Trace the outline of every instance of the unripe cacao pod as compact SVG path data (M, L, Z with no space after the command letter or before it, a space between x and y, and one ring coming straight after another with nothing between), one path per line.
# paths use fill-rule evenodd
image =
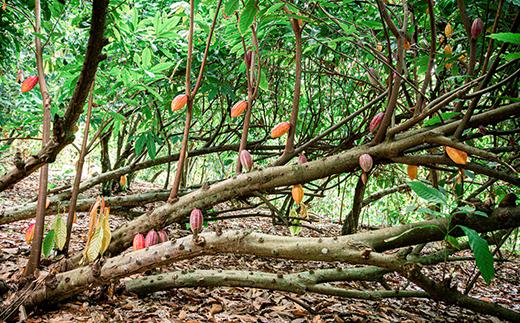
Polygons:
M451 36L453 32L453 31L452 27L450 23L448 23L445 27L445 32L446 38L451 38Z
M418 166L414 165L408 165L407 168L407 173L410 180L414 180L417 176L418 170Z
M145 240L143 234L139 233L135 235L133 241L133 250L139 250L145 248Z
M363 171L362 174L361 179L363 184L366 185L367 181L368 181L368 177L367 173Z
M382 52L383 48L381 41L380 43L379 41L376 47L376 50L380 52Z
M169 240L167 232L165 230L161 230L158 232L159 240L161 243L165 242Z
M304 195L304 191L302 185L298 184L292 186L292 192L291 190L292 196L293 198L296 203L299 204L302 202Z
M21 92L23 93L27 92L31 90L35 87L38 82L38 76L30 76L26 78L21 85Z
M122 188L126 187L127 183L127 177L126 175L122 175L120 178L120 185Z
M466 152L449 146L445 146L446 153L453 162L463 165L467 163L467 158L468 156Z
M248 102L245 100L241 100L234 105L231 110L231 117L234 118L240 116L246 109L248 105Z
M307 158L303 153L299 155L298 159L298 163L300 164L304 164L308 162Z
M251 154L246 150L245 149L240 152L240 156L239 157L241 165L248 171L250 171L251 170L253 166L253 162Z
M372 86L377 87L381 86L380 85L379 80L379 76L377 72L374 68L370 67L368 70L368 77L370 82Z
M33 240L35 228L35 224L33 223L29 225L30 226L26 229L25 236L25 240L27 244L31 243L32 239Z
M368 154L364 153L366 154L362 154L359 158L359 164L363 171L365 172L369 172L371 169L373 165L373 161L372 157Z
M247 67L249 68L251 67L252 55L253 52L250 50L248 51L247 52L245 58Z
M452 46L449 44L447 44L444 48L444 54L447 55L452 55Z
M271 131L271 137L273 138L277 138L283 135L289 131L290 127L290 123L288 122L284 122L277 124Z
M191 211L190 218L190 227L193 234L197 234L201 231L203 222L203 215L201 210L196 208Z
M145 240L145 247L149 247L154 245L158 243L159 239L159 237L156 231L152 229L147 234Z
M474 20L471 27L471 35L472 39L474 39L478 38L481 33L483 29L483 21L479 18L478 18Z
M188 98L189 97L185 94L182 94L178 95L172 100L171 105L171 109L172 111L176 111L181 109L186 105Z
M381 112L375 115L370 123L369 127L369 131L373 134L375 134L384 117L384 112Z

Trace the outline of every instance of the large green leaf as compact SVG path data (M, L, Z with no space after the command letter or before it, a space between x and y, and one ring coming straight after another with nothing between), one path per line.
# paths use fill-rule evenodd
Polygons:
M42 253L44 256L45 257L49 257L54 247L55 243L55 231L51 229L47 234L44 239L42 243Z
M481 237L476 231L470 228L460 225L459 226L464 232L468 238L469 245L475 257L477 266L478 267L483 278L489 285L494 275L494 271L493 256L489 250L489 246L486 240Z
M256 5L256 0L247 0L245 6L240 15L239 25L239 29L242 34L246 33L246 32L253 22L258 9Z
M55 244L57 249L59 250L63 249L64 245L65 245L67 232L66 224L62 217L58 215L55 220L53 227L53 229L55 232Z
M428 202L435 203L446 204L446 196L442 192L435 188L429 185L427 185L417 180L412 181L408 181L408 185L417 195L423 199L427 200Z
M497 33L487 36L489 37L499 41L510 43L517 45L519 45L520 43L520 33Z
M239 6L239 0L227 0L225 4L224 11L224 15L229 16L233 15L234 12L238 10Z

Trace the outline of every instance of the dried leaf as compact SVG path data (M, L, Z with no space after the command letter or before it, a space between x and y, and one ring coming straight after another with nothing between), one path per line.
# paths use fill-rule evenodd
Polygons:
M458 164L464 165L468 162L467 161L468 154L464 151L459 150L455 148L447 146L445 146L445 149L447 154L452 161Z

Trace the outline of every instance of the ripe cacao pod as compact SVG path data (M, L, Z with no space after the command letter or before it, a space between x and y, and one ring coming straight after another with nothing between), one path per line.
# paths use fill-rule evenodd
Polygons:
M29 225L30 226L26 229L25 236L25 240L27 244L31 243L32 239L33 240L35 228L35 224L33 223Z
M182 94L178 95L172 100L171 105L171 109L172 111L176 111L181 109L186 105L188 98L189 97L185 94Z
M245 100L241 100L234 105L231 110L231 117L234 118L240 116L246 109L248 105L248 102Z
M246 150L245 149L240 152L240 156L239 157L241 165L248 171L250 171L251 170L253 166L253 162L251 154Z
M365 172L369 172L371 169L373 165L373 161L372 157L368 154L364 153L366 154L362 154L359 158L359 164L363 171Z
M159 240L161 243L165 242L169 240L167 232L165 230L161 230L158 232Z
M384 112L381 112L375 115L370 123L369 127L369 131L373 134L375 134L377 131L384 117Z
M407 173L410 180L414 180L417 176L418 170L418 166L414 165L408 165L407 168Z
M271 136L273 139L281 136L288 132L290 128L290 123L288 122L284 122L277 124L271 131Z
M308 161L306 156L302 153L303 154L300 154L298 158L298 162L300 165L303 164L307 163Z
M446 153L453 162L463 165L467 163L467 158L468 156L466 152L464 151L459 150L455 148L447 146L445 146Z
M472 39L477 39L481 33L483 29L483 22L480 18L476 18L473 22L471 28L471 35Z
M445 27L445 32L446 38L451 38L451 36L453 32L453 31L452 27L450 23L448 23Z
M453 52L452 46L449 44L447 44L444 48L444 54L447 55L452 55L452 50Z
M21 92L23 93L27 92L31 90L35 87L38 82L38 76L30 76L26 78L21 85Z
M133 250L139 250L145 248L145 239L143 235L144 234L139 233L135 235L133 241Z
M203 219L203 214L201 210L196 208L191 211L190 218L190 228L194 235L198 234L202 229Z
M120 178L120 185L122 188L126 187L127 183L127 177L126 175L122 175Z
M291 190L292 196L293 198L296 203L299 204L302 202L304 195L304 191L302 185L298 184L292 186L292 192Z
M149 247L154 245L158 243L159 239L159 237L156 231L152 229L147 234L145 240L145 247Z

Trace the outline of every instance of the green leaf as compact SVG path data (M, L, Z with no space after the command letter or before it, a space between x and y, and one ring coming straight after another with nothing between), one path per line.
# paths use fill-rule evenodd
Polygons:
M62 216L58 215L55 220L53 227L53 229L55 232L55 243L56 247L58 250L62 250L64 246L66 241L67 229L65 221L63 221Z
M434 117L424 121L423 124L425 126L432 126L438 124L439 124L443 121L445 121L456 116L460 114L459 112L444 112L446 113L442 113L441 116L437 115Z
M446 235L444 240L450 245L454 248L458 250L462 249L461 248L459 243L457 239L457 238L454 237L450 235Z
M435 188L429 185L427 185L419 181L415 180L416 181L408 181L408 185L417 195L423 199L427 200L428 202L435 203L446 204L446 196L442 192Z
M240 32L244 35L253 22L258 9L256 5L256 0L247 0L245 6L240 15L239 28Z
M155 159L156 155L156 148L155 141L152 135L150 134L148 134L146 142L147 150L149 156L152 160Z
M492 34L487 37L489 37L496 40L513 44L518 45L520 44L520 33L512 33L508 32L506 33L498 33Z
M227 0L227 1L225 4L224 11L224 15L229 17L229 16L233 15L234 12L238 10L239 6L239 0Z
M55 239L55 231L51 229L47 234L44 239L42 243L42 253L44 256L45 257L49 257L54 247Z
M486 240L481 237L476 231L470 228L460 225L458 225L464 232L468 239L469 244L475 258L477 266L484 280L489 284L494 276L494 271L493 256L489 250L489 246Z
M292 236L296 236L300 233L302 228L297 224L300 224L300 219L292 219L291 222L292 226L289 226L289 230ZM293 218L297 218L298 216L297 211L293 208L290 210L289 217Z
M148 47L144 49L142 54L141 57L142 63L142 67L146 69L150 67L151 63L152 53L149 47Z
M86 251L86 257L88 261L94 261L97 257L100 254L103 240L103 231L101 227L101 226L96 229L96 230L91 239Z

